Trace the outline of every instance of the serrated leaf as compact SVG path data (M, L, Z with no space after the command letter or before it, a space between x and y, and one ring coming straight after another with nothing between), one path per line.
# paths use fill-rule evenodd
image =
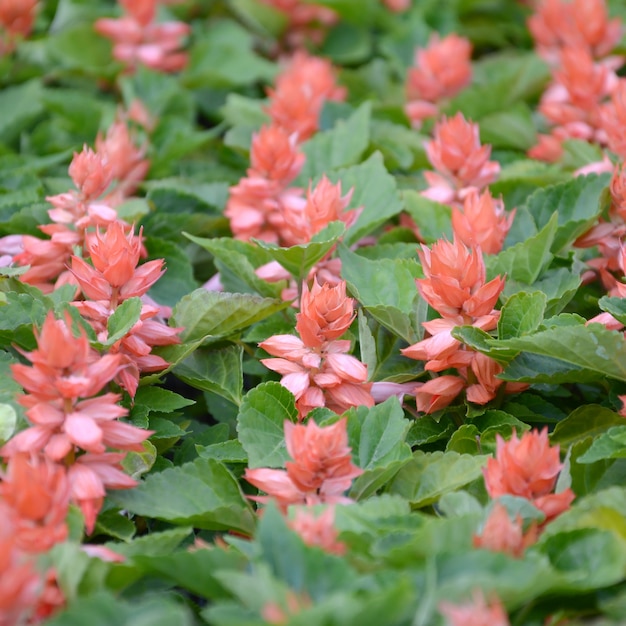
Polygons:
M584 454L578 457L577 463L593 463L600 460L626 458L626 426L620 425L611 427L604 433L596 437L591 445Z
M410 501L413 507L422 507L437 501L442 495L460 488L481 476L483 466L486 462L487 456L476 456L451 452L439 452L427 453L418 450L414 455L412 460L399 471L389 487L389 492L400 495Z
M237 405L241 403L243 384L243 372L242 363L243 347L239 345L231 345L217 349L199 349L181 363L174 368L173 372L179 379L193 387L218 394Z
M260 240L256 240L257 245L268 252L271 257L289 272L299 281L304 280L313 266L330 252L345 231L345 224L339 221L329 223L322 231L312 237L309 243L292 246L288 248L283 248Z
M622 333L611 331L598 324L567 326L550 328L529 336L494 342L500 348L504 348L544 355L550 357L556 354L560 360L582 368L600 373L611 378L626 381L626 341Z
M551 384L596 382L603 377L600 373L571 364L557 358L524 352L512 359L506 366L504 370L498 377L504 380L514 382L540 383Z
M234 294L218 292L212 292L202 289L198 289L180 300L173 310L171 324L175 326L180 326L185 329L181 333L182 339L186 342L210 338L215 339L230 335L287 307L289 303L247 294Z
M136 514L155 518L181 525L189 525L208 530L235 530L250 535L254 528L254 519L251 508L246 501L237 482L224 465L213 459L198 458L194 461L150 475L133 490L112 492L109 497L119 506Z
M372 233L379 227L402 210L403 206L397 190L395 178L389 174L385 168L382 155L377 151L361 164L329 173L328 178L334 183L342 181L342 191L345 192L354 187L354 191L350 203L350 208L364 207L356 221L348 230L343 239L344 243L349 246L355 243L368 234Z
M338 120L333 129L316 133L311 139L301 146L306 158L305 164L299 176L298 180L302 186L306 186L310 180L337 168L349 166L358 163L369 142L369 129L371 113L371 103L367 100L345 120Z
M415 281L421 275L421 268L417 260L405 259L379 259L375 261L363 258L342 245L339 249L339 255L342 261L342 275L348 284L351 292L375 319L408 342L413 343L419 339L414 317L415 303L419 297Z
M519 292L509 298L502 308L500 317L498 321L498 339L507 339L513 337L519 337L531 333L537 329L543 320L547 297L541 292Z
M186 398L170 390L153 386L148 387L141 387L138 389L134 399L134 406L138 406L145 407L148 412L157 411L164 413L172 412L185 407L195 404L195 401Z
M551 249L557 229L558 219L557 213L553 215L547 224L535 235L502 251L498 255L487 257L486 264L488 276L504 275L527 285L532 285L537 279L552 259Z
M600 309L612 315L616 319L623 324L626 324L626 299L617 297L604 296L597 302Z
M237 430L240 441L248 456L250 468L265 467L283 467L285 461L290 459L285 446L284 427L285 420L296 421L297 417L297 411L293 394L277 382L272 381L259 385L247 393L241 405L237 421Z
M451 210L449 206L441 204L431 200L412 190L406 190L402 192L405 204L405 210L414 220L425 243L430 244L442 238L452 239Z
M141 298L135 297L126 300L119 305L114 312L108 319L107 324L107 339L103 345L110 346L125 336L135 324L139 321L142 308Z
M557 216L558 226L551 247L552 254L559 254L578 237L587 231L593 224L602 211L604 203L603 195L610 178L609 174L598 175L592 174L587 176L579 176L569 181L553 185L536 191L528 199L525 206L528 211L533 217L538 230L542 229L553 219L553 215Z

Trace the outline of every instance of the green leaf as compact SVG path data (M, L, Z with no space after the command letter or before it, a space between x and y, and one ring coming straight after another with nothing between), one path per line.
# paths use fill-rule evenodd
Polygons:
M343 239L344 243L349 247L365 236L373 232L391 218L399 213L403 207L397 189L395 178L388 173L385 167L382 155L377 151L365 161L357 165L344 169L328 173L328 178L334 183L342 181L342 190L346 192L354 187L354 191L350 203L351 208L364 207L356 221L347 231Z
M604 311L611 314L616 319L623 324L626 324L626 299L615 297L603 296L598 302L598 306Z
M42 295L38 297L27 293L7 292L6 297L6 304L0 306L0 344L7 347L11 346L14 342L25 348L30 350L36 347L33 331L33 326L41 327L48 311L52 308L52 303L49 299Z
M403 259L387 259L369 260L351 251L343 245L338 248L342 264L342 275L348 284L350 291L374 318L391 331L399 335L409 343L413 343L418 340L418 330L415 315L416 302L419 298L415 279L421 276L421 268L417 260Z
M551 357L556 354L560 360L579 367L600 373L611 378L626 381L626 341L622 333L610 331L598 324L555 327L528 336L515 338L493 343L499 347L532 353Z
M208 251L220 262L237 276L253 291L263 296L270 297L277 297L280 293L282 283L272 284L256 276L255 269L274 260L268 251L249 243L230 238L217 238L209 239L197 237L184 233L187 238Z
M451 212L451 208L447 205L440 204L425 197L416 191L410 190L404 190L402 194L405 204L405 211L413 218L425 243L430 244L442 238L452 239Z
M450 438L446 447L446 451L453 451L462 454L469 454L474 455L480 451L479 446L480 437L478 428L473 424L464 424L455 431Z
M217 349L199 349L181 363L174 368L173 373L184 382L195 388L216 393L237 405L241 404L243 384L243 372L242 363L243 347L239 345L231 345Z
M8 441L14 432L17 424L17 414L15 408L9 404L0 403L0 445Z
M276 261L295 277L299 281L305 279L312 267L330 252L345 231L345 225L339 221L329 223L322 231L313 236L309 243L292 246L288 248L282 248L260 240L256 241L257 245L268 252L272 259Z
M112 492L109 497L120 507L139 515L151 517L181 525L189 525L208 530L234 530L250 535L254 527L254 518L250 506L246 501L237 482L224 465L213 459L198 458L194 461L150 475L133 490Z
M355 480L350 493L356 499L367 497L390 480L395 474L411 457L411 450L405 439L411 424L405 417L397 397L391 397L384 402L371 408L360 407L348 415L348 431L354 460L365 472Z
M46 621L51 626L83 626L88 623L92 626L109 626L113 623L117 626L170 626L174 623L178 626L192 626L194 622L190 611L182 604L175 599L161 593L152 595L142 598L134 598L132 602L127 602L106 591L100 591L95 594L75 599L69 607Z
M563 420L558 423L550 436L552 444L559 444L565 448L591 437L596 438L606 433L609 428L623 424L624 418L607 408L593 404L587 404L576 409Z
M301 185L306 186L310 180L337 168L349 166L358 163L369 142L369 129L371 113L371 103L366 101L345 120L338 120L333 129L316 133L311 139L303 144L302 149L306 157L305 164L298 178ZM348 190L344 188L344 193Z
M127 335L131 328L139 321L142 308L141 298L134 297L124 301L109 318L107 322L107 341L102 345L110 346Z
M507 110L489 114L480 119L480 136L482 144L490 144L495 148L511 149L525 151L532 147L535 142L535 127L530 109L525 103L517 102Z
M195 401L184 397L167 389L154 386L142 387L138 389L134 399L134 407L142 407L148 413L154 411L165 413L173 412L179 409L195 404Z
M43 113L42 97L44 92L40 79L34 79L19 85L5 86L0 94L0 108L3 112L0 121L0 141L6 144L10 143L39 116Z
M531 333L537 329L543 320L547 297L541 292L535 292L520 292L510 297L502 308L501 314L498 324L498 339L504 339L523 336Z
M557 229L558 217L555 213L545 226L535 235L513 246L502 251L498 255L487 257L486 262L488 276L504 275L527 285L532 285L545 269L552 259L551 249Z
M570 364L557 358L523 352L512 359L506 366L504 370L498 377L508 381L552 384L597 382L603 376L597 372Z
M210 292L204 289L199 289L182 298L174 308L171 320L171 325L184 327L180 337L186 342L208 338L215 339L231 335L272 314L287 307L289 303L247 294L234 294L218 292Z
M487 456L475 456L453 452L439 452L427 453L418 450L414 455L412 460L399 471L390 486L389 491L408 499L414 507L422 507L437 501L443 494L456 490L481 476L482 468L486 461Z
M559 254L578 237L589 230L603 210L605 202L605 192L611 175L607 174L599 176L593 174L586 176L579 176L567 182L553 185L543 189L539 189L528 198L525 207L533 217L538 230L542 229L553 220L553 215L557 214L558 226L550 249L553 254Z
M600 460L611 459L626 458L626 426L620 425L608 429L606 432L597 436L587 451L578 458L578 463L593 463Z
M285 420L296 421L297 417L297 411L293 394L277 382L272 381L258 385L247 393L241 405L237 421L237 430L240 441L248 456L250 468L267 467L283 467L285 461L290 459L285 446L284 425Z

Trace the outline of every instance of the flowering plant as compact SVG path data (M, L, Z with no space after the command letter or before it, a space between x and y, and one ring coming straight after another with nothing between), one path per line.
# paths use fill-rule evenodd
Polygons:
M619 0L494 0L490 3L389 0L229 0L219 3L184 0L0 1L0 626L90 624L251 626L264 624L438 626L622 623L626 591L626 280L626 10Z

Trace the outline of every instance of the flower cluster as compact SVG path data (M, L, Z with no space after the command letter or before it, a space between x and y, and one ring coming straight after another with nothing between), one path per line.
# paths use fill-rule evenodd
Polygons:
M541 432L531 431L524 434L520 440L515 432L509 441L505 442L500 435L496 435L497 449L495 458L488 459L487 466L484 470L485 485L490 498L496 498L506 495L520 496L527 499L546 515L545 522L547 523L568 509L575 496L572 490L568 488L558 493L553 493L559 473L563 467L559 457L559 446L550 446L546 427Z
M440 602L439 609L442 615L446 617L449 626L509 626L510 623L506 612L502 604L499 599L495 598L488 603L480 591L474 592L472 601L464 604L457 605L450 602Z
M187 53L181 51L183 40L190 32L189 25L179 21L156 22L156 13L159 0L118 0L124 11L124 16L118 19L102 18L96 21L95 28L97 32L113 41L113 57L122 63L128 72L134 72L138 66L142 65L154 70L165 72L178 72L186 66L188 59Z
M437 116L440 103L456 95L471 82L472 73L470 57L472 48L469 40L454 34L441 39L436 35L432 36L427 47L416 49L413 67L408 69L406 81L406 92L407 102L405 112L413 127L419 128L424 119Z
M57 320L49 313L40 331L36 333L38 349L23 353L32 365L15 364L11 366L14 378L27 392L17 399L26 409L26 415L32 425L11 438L0 450L2 456L11 458L15 455L30 452L41 452L52 462L66 469L72 501L81 507L89 533L93 530L97 514L102 505L106 488L120 489L132 487L137 483L121 470L119 464L127 451L142 451L142 443L152 433L117 420L127 414L127 410L118 405L121 395L113 393L98 395L123 367L121 354L110 354L101 356L91 348L83 332L78 338L73 335L69 316L64 320ZM109 452L109 447L125 452Z
M36 0L0 0L0 57L13 51L20 40L30 35L34 24L38 1Z
M421 323L431 336L401 351L410 358L427 361L425 370L437 372L456 367L461 375L444 375L421 384L416 390L418 410L431 413L448 405L468 383L467 398L472 402L484 404L493 398L502 381L494 377L502 371L499 364L486 356L466 349L450 332L455 326L469 324L486 331L495 329L500 314L494 307L504 286L504 278L497 277L487 283L483 257L479 247L468 248L456 237L452 243L441 239L430 248L425 246L418 252L426 278L416 280L421 295L443 318Z
M426 143L427 158L435 171L425 171L424 175L429 187L422 192L424 196L441 203L455 205L463 201L471 191L479 191L497 179L501 168L498 162L489 160L491 149L490 145L481 145L478 125L467 121L461 113L457 113L453 118L444 118L436 124L433 139Z
M284 425L287 451L293 460L286 463L284 469L247 469L245 475L246 480L267 494L267 496L253 496L253 499L263 503L273 499L284 512L289 505L346 504L352 501L343 494L350 487L353 479L364 472L352 463L351 450L348 443L346 418L342 418L330 426L320 427L311 419L305 424L296 424L286 421ZM326 518L318 519L319 526L332 520L327 513ZM295 521L295 526L304 528L304 521ZM317 534L322 534L318 528Z
M56 544L65 540L68 533L66 522L70 494L68 481L63 467L36 453L17 453L11 457L4 473L0 473L0 621L8 626L39 622L64 604L64 597L57 585L54 569L40 570L37 561L37 556L47 551Z
M350 349L350 341L337 339L347 330L354 318L354 305L352 299L346 297L344 281L333 287L326 282L322 287L315 280L311 291L304 287L301 302L301 311L297 315L296 329L300 336L288 335L275 335L260 343L260 347L276 358L261 360L263 364L270 369L282 374L281 384L293 393L301 421L313 408L326 406L337 413L342 413L350 407L362 405L372 406L374 402L370 392L371 383L367 383L367 367L356 358L347 354Z
M615 140L609 139L620 125L615 115L615 102L608 104L620 80L615 73L624 62L623 56L607 56L621 39L623 29L619 19L609 20L605 0L575 0L571 2L560 0L542 0L529 20L529 28L535 40L537 51L552 65L553 81L542 97L539 109L551 127L549 134L540 134L538 144L527 153L533 158L550 162L558 161L563 153L562 143L568 139L578 139L616 147ZM624 132L617 130L618 137Z

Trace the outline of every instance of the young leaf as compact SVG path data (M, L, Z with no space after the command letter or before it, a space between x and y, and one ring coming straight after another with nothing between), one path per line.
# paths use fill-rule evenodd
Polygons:
M542 292L536 291L534 292L520 292L510 297L502 308L501 314L498 324L498 339L504 339L523 336L533 332L537 329L543 320L547 297Z
M277 382L272 381L258 385L247 393L241 405L237 422L237 429L240 441L248 456L250 468L267 467L283 467L285 461L290 459L285 446L284 427L285 420L296 421L297 415L293 394Z
M135 324L139 321L142 308L141 298L135 297L126 300L121 304L109 318L107 322L107 339L104 343L105 346L110 346L125 336Z

